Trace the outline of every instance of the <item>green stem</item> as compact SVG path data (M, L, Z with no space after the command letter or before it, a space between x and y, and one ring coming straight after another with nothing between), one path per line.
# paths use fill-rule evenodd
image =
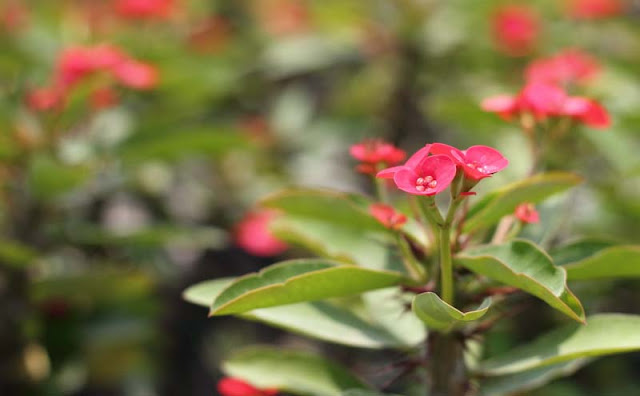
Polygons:
M427 279L427 272L426 267L421 264L415 257L412 252L410 246L400 233L396 234L396 239L397 243L401 250L405 267L412 278L420 282L425 282Z
M451 228L455 215L457 209L464 199L464 196L458 196L452 200L446 217L440 228L440 236L439 240L440 252L440 260L441 292L443 301L453 305L454 301L453 268L451 250L452 250L451 241Z
M386 179L379 179L374 177L374 182L376 189L377 197L379 201L383 203L387 203L389 200L388 198L388 194L386 186Z
M440 231L440 258L441 292L443 301L451 305L454 303L453 281L452 261L450 239L450 227L442 227Z

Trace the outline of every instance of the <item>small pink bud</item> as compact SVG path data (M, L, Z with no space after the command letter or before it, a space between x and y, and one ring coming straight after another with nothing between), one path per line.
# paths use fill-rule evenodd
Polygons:
M539 223L539 214L536 210L533 204L529 202L524 202L517 206L515 210L515 215L518 219L524 223Z
M387 228L396 230L401 228L405 224L407 220L406 216L400 213L396 212L394 208L388 205L384 204L372 204L369 208L371 215L375 218Z
M269 224L279 215L275 210L256 210L247 214L236 226L234 232L235 243L247 252L256 256L268 257L277 255L283 252L287 249L287 245L273 236L269 229Z

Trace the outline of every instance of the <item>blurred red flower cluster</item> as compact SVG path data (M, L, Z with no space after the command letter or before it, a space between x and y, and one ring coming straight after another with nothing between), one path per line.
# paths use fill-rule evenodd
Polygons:
M275 237L269 230L269 224L279 215L276 211L265 209L257 209L247 214L235 227L234 238L235 242L238 246L252 255L266 257L275 256L283 252L287 249L287 245Z
M231 377L226 377L218 382L217 387L218 392L223 396L273 396L277 395L278 391L274 389L260 389L240 379Z
M523 114L531 114L537 120L541 120L551 117L567 117L593 128L606 128L610 126L611 122L609 114L603 106L595 100L580 96L571 96L565 91L565 87L574 84L583 84L592 80L600 72L600 65L593 57L576 49L569 49L552 56L535 60L528 65L525 70L525 85L517 95L499 95L487 98L482 103L482 108L486 111L496 113L506 120L510 120Z
M117 14L123 18L132 19L163 19L169 17L175 9L176 0L115 0L114 6Z
M528 6L524 5L510 5L497 9L492 16L492 26L494 41L499 50L511 56L521 56L529 54L536 47L536 42L540 33L540 19L535 10Z
M591 20L605 18L615 16L621 14L624 10L624 2L621 0L567 0L566 9L568 15L574 18L579 19Z
M119 48L108 44L84 47L78 46L67 48L61 52L56 63L53 79L49 86L31 91L27 97L27 103L32 109L40 111L63 107L65 100L75 86L92 76L98 75L102 78L99 85L92 94L91 102L94 107L102 107L117 104L117 95L111 86L116 83L128 88L139 90L147 90L155 87L158 81L158 72L155 67L147 63L134 59Z

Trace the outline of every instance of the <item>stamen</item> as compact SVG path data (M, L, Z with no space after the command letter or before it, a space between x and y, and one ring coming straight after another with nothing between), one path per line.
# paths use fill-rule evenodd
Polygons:
M421 192L425 191L425 187L422 185L416 185L416 190L420 192Z
M428 183L428 187L431 188L436 188L437 184L437 181L436 180L432 180L432 181Z
M429 183L433 181L435 179L431 176L427 176L425 179L427 183Z
M416 181L416 185L421 185L425 184L425 179L420 177Z

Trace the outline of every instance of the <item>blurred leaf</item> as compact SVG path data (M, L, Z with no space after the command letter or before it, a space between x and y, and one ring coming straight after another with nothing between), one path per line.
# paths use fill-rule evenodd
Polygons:
M255 309L349 295L399 284L407 280L402 274L388 271L376 271L319 259L285 261L271 266L255 274L249 274L238 279L224 290L216 299L212 305L210 315L217 315L241 313Z
M566 271L561 267L556 267L546 253L534 244L525 240L516 240L500 245L487 245L465 251L455 257L456 264L461 265L476 273L505 284L519 288L528 293L538 297L554 308L564 313L573 319L580 322L584 322L584 311L579 301L571 292L566 285Z
M563 265L576 262L581 261L607 248L615 245L616 242L589 238L590 239L582 239L553 249L549 252L552 257L555 264L558 265Z
M4 239L0 241L0 259L3 264L11 265L16 268L22 268L34 262L34 261L38 256L38 252L23 244L17 241Z
M464 224L464 231L469 232L479 228L489 226L494 224L504 216L513 213L518 204L525 202L537 203L552 195L566 190L580 183L583 180L577 175L570 173L555 172L544 174L536 175L524 180L513 183L486 195L470 209L466 220Z
M553 253L554 260L556 256L565 269L569 280L582 280L616 278L640 278L640 246L629 245L625 246L613 246L612 242L592 240L583 240L556 249Z
M424 330L417 338L414 331L396 335L383 326L368 318L367 312L362 312L347 306L325 301L293 304L287 306L258 309L237 315L243 318L261 322L325 341L357 347L366 348L407 348L413 346L424 339ZM210 307L215 299L235 278L224 278L200 283L186 289L183 296L186 300L204 307Z
M78 187L86 181L90 175L88 167L64 165L47 156L39 155L34 157L30 164L28 172L28 179L32 194L40 199L45 199L49 200L56 197L69 192L73 189Z
M551 365L541 367L519 373L493 377L489 377L480 381L481 396L499 396L516 394L540 387L557 378L571 375L584 366L593 360L586 358L581 358Z
M486 314L491 304L491 298L486 298L477 309L466 312L462 312L444 301L436 294L431 292L416 295L412 304L412 311L426 324L428 329L444 332L448 332L454 328L468 322L477 320Z
M138 135L124 142L120 148L119 155L127 161L133 163L143 160L151 160L155 159L172 160L180 159L194 154L217 156L224 154L233 149L247 149L251 147L247 138L238 131L232 130L218 130L210 128L198 128L200 129L174 130L153 134L146 133L142 135Z
M640 316L623 314L598 314L588 318L587 325L571 323L539 337L528 344L520 346L503 355L490 358L479 365L478 372L484 375L502 375L520 372L584 357L592 357L640 350Z
M349 374L347 369L339 365L307 352L286 350L280 348L264 347L252 347L239 352L224 361L222 368L227 375L240 378L260 388L276 388L282 391L299 395L338 396L346 389L365 389L370 388L355 377Z
M276 235L284 240L304 246L318 255L375 269L390 269L403 271L401 261L382 243L390 240L389 231L363 209L370 201L363 197L322 190L288 190L269 196L261 202L263 206L281 210L284 214L274 222L271 228Z
M115 301L126 301L130 299L149 296L154 286L154 281L146 274L139 272L108 270L95 270L91 272L82 274L48 278L32 282L30 291L32 300L43 301L53 298L63 298L70 301L84 302L88 300Z
M195 248L211 248L223 246L226 241L226 234L222 230L211 227L182 227L171 225L156 225L129 232L118 234L103 228L90 225L73 225L66 230L66 236L76 243L94 245L149 247L157 247L171 243L180 246L185 246Z

